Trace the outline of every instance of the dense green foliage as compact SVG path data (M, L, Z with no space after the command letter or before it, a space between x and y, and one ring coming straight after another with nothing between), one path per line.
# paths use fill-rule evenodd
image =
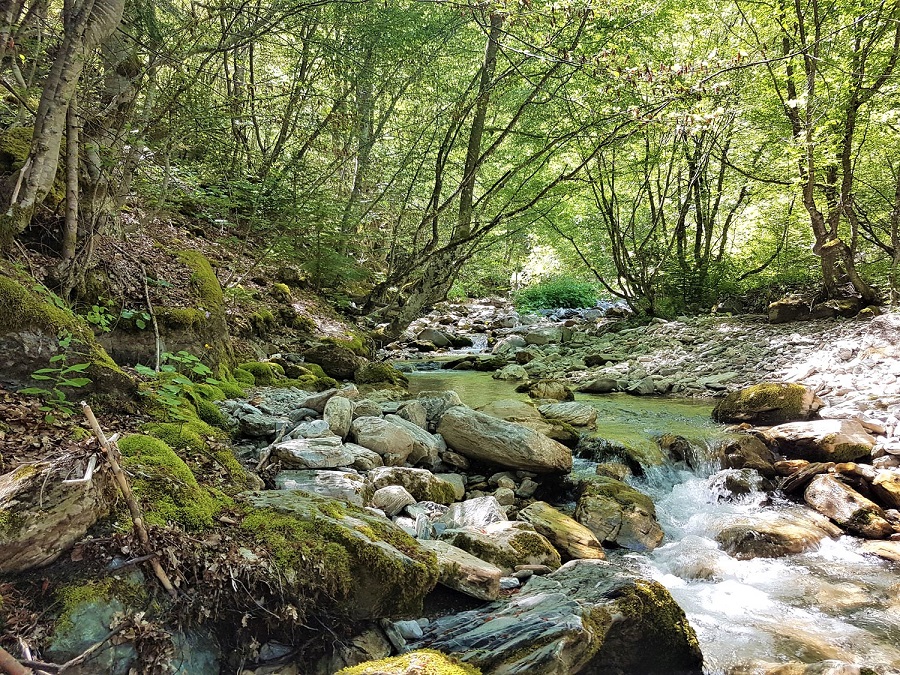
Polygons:
M66 31L45 3L34 0L7 17L10 38L0 50L9 96L0 103L0 166L23 191L0 227L0 245L8 247L33 218L63 239L60 287L68 291L65 270L92 262L65 249L67 231L88 252L93 231L114 231L130 221L121 209L137 205L147 217L186 217L235 249L255 251L254 264L286 262L301 270L307 283L350 306L351 298L394 333L437 299L506 292L519 272L534 273L537 258L552 258L555 272L593 277L608 297L624 299L637 311L659 315L710 308L725 297L754 292L773 295L792 285L818 283L830 297L854 293L869 301L896 291L900 254L900 166L896 162L898 4L888 0L785 3L736 0L613 2L360 3L263 1L252 5L103 1L106 21L125 11L117 32L105 24L83 34L84 61L72 58L80 32ZM78 202L62 196L62 171L50 171L48 161L65 168L60 96L76 81L82 162L66 175ZM82 222L75 233L58 217L61 200L76 209ZM233 270L223 282L228 297L246 270ZM24 200L39 198L32 214Z
M513 299L518 310L527 310L561 308L588 308L596 305L598 298L594 285L568 276L557 276L527 287L516 293Z

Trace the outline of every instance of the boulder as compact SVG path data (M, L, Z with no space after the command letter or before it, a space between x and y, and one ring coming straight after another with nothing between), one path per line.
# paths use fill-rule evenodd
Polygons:
M84 483L64 483L77 461L74 457L67 456L52 461L21 465L13 471L0 476L0 574L10 574L50 564L72 545L83 537L89 528L109 512L111 495L114 483L109 471L102 467L94 471L92 478ZM75 472L79 477L84 474L83 469Z
M588 528L562 513L545 502L535 501L517 514L518 519L530 523L536 531L544 536L568 559L604 559L605 555L602 545L595 535Z
M713 411L713 419L719 422L728 423L746 422L759 425L770 425L809 419L823 406L823 402L816 396L814 391L800 384L794 383L760 383L730 393L717 404Z
M387 384L404 388L408 387L408 379L405 375L392 365L385 363L366 363L356 369L353 375L353 380L358 384Z
M377 625L371 625L360 633L333 643L328 654L318 662L314 675L332 675L342 669L363 664L370 661L383 659L391 654L391 645Z
M576 402L563 402L559 403L541 405L538 409L541 415L547 419L561 421L579 427L588 427L592 428L596 426L597 416L597 410L592 406L588 404Z
M421 613L423 599L437 583L438 569L434 555L419 547L415 540L387 519L347 503L315 496L298 491L259 491L239 494L238 499L248 507L241 527L255 538L259 555L270 555L269 564L275 568L282 592L289 596L296 594L298 606L353 620L359 620ZM270 546L276 553L265 553ZM311 600L317 604L310 609Z
M463 475L456 473L436 473L435 477L448 483L453 487L454 493L454 501L462 501L465 495L466 480Z
M333 434L345 439L348 434L352 420L353 408L353 402L342 396L334 396L326 402L323 412L323 418Z
M296 408L306 408L314 410L319 414L323 414L327 402L333 397L339 394L339 389L332 388L321 392L311 394L299 401Z
M353 443L345 443L344 446L347 451L351 453L353 460L350 466L359 471L368 471L373 468L383 466L384 463L382 458L378 453Z
M440 419L438 431L452 450L468 458L500 466L540 473L565 472L571 470L572 462L571 452L563 445L521 425L497 419L487 414L475 411L463 406L457 406L449 409Z
M346 501L357 506L365 506L371 498L372 489L358 473L344 471L318 470L286 470L279 473L274 477L276 488L280 490L298 490L332 499L338 499Z
M762 436L768 444L786 457L792 459L804 459L815 462L846 462L868 456L875 444L875 440L857 420L815 420L806 422L796 422L778 425L763 431Z
M886 541L871 540L862 542L860 549L863 553L868 553L891 561L900 563L900 541Z
M794 507L780 511L761 511L750 516L736 519L720 530L715 537L725 551L736 558L744 560L756 558L777 558L801 553L818 549L821 541L827 537L838 537L842 532L826 519L806 509Z
M753 469L768 478L774 478L776 474L774 467L776 459L774 455L763 442L753 436L741 435L726 440L721 447L722 451L722 466L726 469Z
M288 467L299 469L325 469L345 467L350 466L354 460L352 453L346 449L338 436L329 436L320 438L308 438L293 439L275 444L272 450L272 456Z
M446 447L439 439L418 425L398 415L389 414L385 416L385 420L397 426L406 430L413 439L412 449L406 461L414 465L420 463L431 466L437 463L439 459L439 452Z
M287 424L288 420L284 418L259 412L249 412L241 415L238 419L238 431L241 436L256 438L263 438L274 435L278 426Z
M315 419L317 420L306 421L298 423L290 432L287 436L287 439L314 438L332 437L340 439L341 435L335 436L328 423L323 419Z
M501 369L493 373L492 378L494 379L506 381L523 381L529 379L529 375L523 366L516 364L508 364Z
M645 396L657 394L658 390L656 382L652 377L647 376L639 380L637 380L628 384L625 389L630 394L640 396Z
M477 609L436 618L425 628L423 638L411 644L413 648L429 648L450 654L486 673L545 675L640 673L644 675L701 675L702 657L696 637L684 614L664 587L656 582L645 580L621 567L598 560L576 560L545 576L533 576L523 589L508 601L498 601Z
M397 410L397 415L423 429L427 429L427 414L424 406L420 401L413 400L401 403Z
M521 389L525 391L529 397L536 399L550 399L560 401L570 401L574 400L574 394L570 388L563 382L556 380L539 380L535 382L526 383L526 385L520 385L517 391Z
M765 478L754 469L724 469L710 476L707 482L711 493L716 496L717 501L734 501L743 500L755 494L768 493L776 488L775 482ZM768 497L758 499L759 502L765 502Z
M330 377L341 380L348 380L353 379L356 370L365 364L365 360L346 347L336 344L324 343L306 350L303 354L306 361L321 366L323 371Z
M400 513L407 506L415 503L416 500L406 489L399 485L387 485L376 490L372 496L371 502L374 507L383 511L388 517L392 517Z
M900 509L900 471L895 470L881 470L877 472L872 483L872 490L881 503L887 508Z
M612 392L618 390L618 382L616 379L605 377L601 377L582 384L578 387L578 391L580 392L596 394L603 394Z
M424 540L419 542L422 548L435 554L439 569L439 583L480 600L495 600L499 597L501 570L494 566L444 541L438 540Z
M437 477L426 469L384 466L375 468L369 471L366 479L373 489L377 490L386 486L401 486L410 493L416 502L427 501L442 504L452 504L455 500L455 487L450 483Z
M484 413L503 420L515 422L537 421L541 421L542 417L537 408L533 405L526 402L513 399L499 399L477 409L477 410Z
M884 517L884 512L878 505L864 497L850 487L828 474L821 474L814 477L804 492L804 500L813 508L849 531L867 538L876 539L887 537L894 532L893 527Z
M354 420L351 425L350 435L358 445L374 451L383 457L385 465L394 466L403 464L413 450L416 439L407 429L379 417L359 417Z
M418 400L424 407L429 428L433 429L447 410L455 406L461 406L462 402L457 393L453 391L424 391L419 393Z
M649 551L658 547L665 535L656 518L655 507L651 498L617 479L599 476L582 482L574 519L585 526L602 542L607 542L635 551Z
M514 352L518 349L524 348L527 344L524 338L518 335L511 335L496 342L491 353L497 355L502 355Z
M486 496L471 499L461 502L451 504L448 510L438 521L447 527L445 528L454 529L471 527L482 529L493 523L507 521L506 513L493 496Z
M446 530L441 535L441 539L475 556L500 568L505 575L512 574L519 565L543 565L555 570L561 565L560 555L547 538L536 532L532 526L523 522L498 521L481 528L470 527Z
M353 402L353 412L352 417L354 420L360 417L379 417L382 415L381 406L376 402L367 398Z
M431 342L435 347L442 348L446 348L451 346L451 340L450 336L443 332L432 328L425 328L416 335L416 340L418 341Z

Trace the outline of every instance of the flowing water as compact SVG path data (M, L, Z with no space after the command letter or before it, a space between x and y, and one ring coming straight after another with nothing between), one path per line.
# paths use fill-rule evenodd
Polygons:
M714 536L736 520L780 514L787 517L805 508L790 503L770 502L763 493L752 493L736 501L723 501L708 477L715 468L693 472L677 464L649 470L644 476L629 481L653 498L666 537L662 546L648 554L612 552L610 556L636 568L666 586L685 611L700 640L708 674L719 674L753 662L782 663L792 661L811 663L831 658L880 668L879 672L900 673L900 566L858 552L859 540L849 537L824 541L817 551L780 558L735 559L720 549ZM654 439L665 432L682 436L699 446L712 446L724 435L721 427L710 421L711 405L687 400L633 397L621 394L600 396L580 395L576 398L598 408L598 436L630 446L655 445ZM526 400L527 396L515 393L515 385L491 379L489 373L434 371L410 375L410 391L455 389L465 404L475 408L505 397ZM590 471L593 466L578 460L575 470Z

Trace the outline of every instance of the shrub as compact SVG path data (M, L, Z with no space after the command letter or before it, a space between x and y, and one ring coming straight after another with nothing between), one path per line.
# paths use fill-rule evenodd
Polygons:
M552 309L561 308L582 308L595 306L598 299L596 290L593 284L567 276L560 276L545 280L521 290L514 295L514 303L517 309L522 310Z

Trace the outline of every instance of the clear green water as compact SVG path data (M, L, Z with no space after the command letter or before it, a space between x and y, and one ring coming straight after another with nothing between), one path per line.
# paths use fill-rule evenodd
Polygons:
M711 416L713 405L709 402L690 399L639 397L618 393L603 395L577 394L576 400L590 404L598 410L598 427L595 435L626 447L644 450L649 453L658 448L655 439L664 434L679 435L701 445L721 436L720 426L712 421ZM500 399L530 400L527 395L514 392L516 384L492 379L491 374L472 371L428 371L409 374L410 392L414 395L427 390L455 390L466 405L477 408Z

